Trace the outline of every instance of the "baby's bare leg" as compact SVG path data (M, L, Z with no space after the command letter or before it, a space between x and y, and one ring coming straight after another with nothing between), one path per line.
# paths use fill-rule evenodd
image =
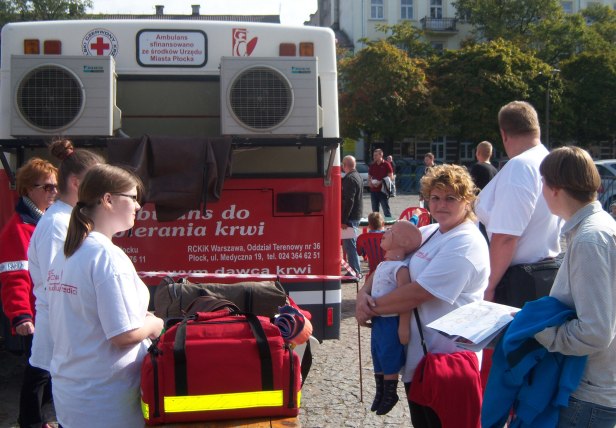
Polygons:
M410 312L408 312L399 314L399 322L398 333L399 339L401 344L406 345L410 342Z

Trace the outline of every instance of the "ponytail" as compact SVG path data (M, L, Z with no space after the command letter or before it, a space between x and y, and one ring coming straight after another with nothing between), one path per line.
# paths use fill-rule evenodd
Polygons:
M64 246L64 253L67 258L73 255L82 244L88 235L94 228L94 222L84 211L88 210L83 202L77 202L72 211L67 233L67 235Z

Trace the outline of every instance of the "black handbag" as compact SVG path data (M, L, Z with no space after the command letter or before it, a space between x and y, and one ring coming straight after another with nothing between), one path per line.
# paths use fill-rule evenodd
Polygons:
M557 273L562 263L564 254L561 254L554 258L550 258L534 263L513 265L509 267L495 289L494 302L520 308L527 302L549 295L552 286Z

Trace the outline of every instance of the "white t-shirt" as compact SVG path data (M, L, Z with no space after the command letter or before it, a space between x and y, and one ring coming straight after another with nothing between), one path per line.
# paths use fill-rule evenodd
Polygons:
M561 221L551 213L542 194L542 184L539 167L548 152L544 146L539 144L508 161L502 169L486 186L479 195L475 207L475 211L479 219L485 226L490 238L494 233L511 235L520 237L511 264L532 263L547 257L554 257L560 253L560 245L559 238L561 226Z
M396 276L400 268L409 266L407 261L382 261L376 268L374 275L371 292L371 296L375 299L384 296L397 288L397 280ZM384 317L389 315L380 315Z
M36 298L35 303L36 312L35 329L32 346L32 353L29 361L31 365L48 371L52 355L53 346L49 328L49 319L48 302L46 288L46 279L49 268L56 254L63 251L64 244L72 210L70 205L58 200L46 211L39 221L31 239L28 251L29 269L33 284L33 292Z
M431 322L459 307L472 302L482 300L484 292L487 287L490 268L488 246L478 228L471 222L465 222L443 234L438 230L438 223L420 228L424 240L433 235L411 258L409 263L411 278L436 298L428 301L419 306L419 312L428 351L434 353L451 353L459 351L452 340L425 326ZM406 364L402 371L403 382L411 382L415 368L423 356L423 351L415 318L411 316L411 340L408 346Z
M143 326L149 299L149 291L137 274L129 258L105 236L92 231L72 257L65 259L63 253L58 253L50 268L48 286L51 333L54 345L51 369L54 400L59 423L66 427L82 427L119 428L142 427L144 422L140 409L139 392L141 363L147 352L148 340L134 346L122 347L114 346L109 339L123 333Z

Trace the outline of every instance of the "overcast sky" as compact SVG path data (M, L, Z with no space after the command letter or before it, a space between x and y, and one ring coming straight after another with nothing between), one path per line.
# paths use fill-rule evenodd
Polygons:
M281 24L300 25L309 19L309 15L317 10L317 0L94 0L92 12L97 13L155 13L155 5L164 5L164 12L170 14L191 14L191 4L201 4L200 14L222 14L229 13L252 14L281 14Z

